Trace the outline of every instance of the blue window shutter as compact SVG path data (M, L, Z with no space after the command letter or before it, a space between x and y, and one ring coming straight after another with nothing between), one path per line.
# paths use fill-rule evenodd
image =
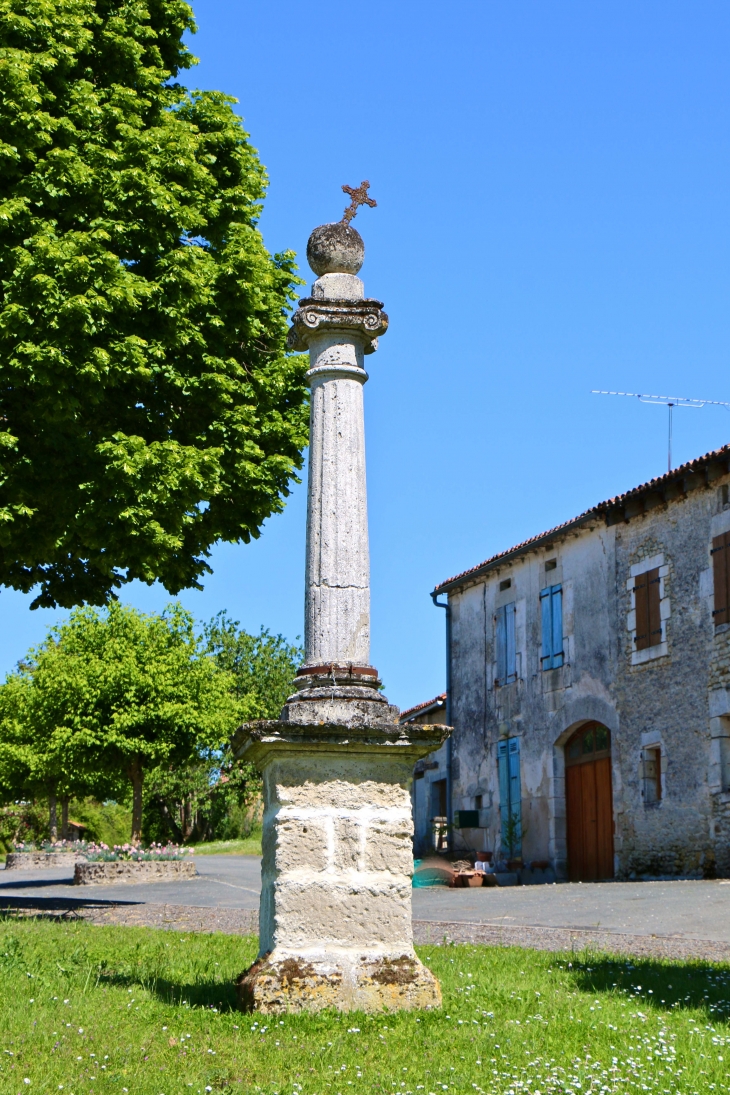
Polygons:
M553 637L552 612L552 603L551 590L548 588L541 591L540 596L541 611L542 637L541 666L544 671L553 667L553 649L552 645Z
M510 783L508 749L508 740L500 740L497 747L498 763L501 831L501 840L502 848L506 847L507 831L507 825L510 814Z
M496 642L497 654L496 658L497 664L497 682L501 685L505 683L507 672L507 649L506 616L505 610L506 606L503 606L497 610L496 617Z
M513 602L505 606L506 638L506 677L508 681L512 681L516 679L516 637L515 633L516 611L516 606Z
M563 624L562 601L562 585L552 586L550 592L552 627L552 663L554 667L561 666L563 662Z
M514 856L519 856L521 852L522 833L521 828L521 788L520 765L520 743L518 737L508 740L509 779L510 793L510 813L516 827L516 839L512 851Z

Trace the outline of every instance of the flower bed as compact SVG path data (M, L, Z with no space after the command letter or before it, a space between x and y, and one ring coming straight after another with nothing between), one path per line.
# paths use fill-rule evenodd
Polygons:
M139 845L127 844L110 846L106 844L83 841L58 841L54 842L44 842L39 846L28 842L15 845L15 850L6 857L6 869L62 868L85 863L104 864L122 863L133 866L139 864L185 864L185 870L164 872L149 872L143 877L190 877L198 874L191 859L193 850L172 844L153 844L146 848ZM111 878L130 875L128 871L116 872L108 872ZM95 872L101 876L105 872Z
M6 870L17 869L64 868L85 861L88 844L84 841L45 841L39 846L31 842L15 843L13 852L9 853L6 858Z
M146 848L128 843L111 847L104 844L95 845L87 850L85 861L76 864L73 884L112 884L116 882L137 882L175 880L196 877L198 873L193 858L193 850L172 844L165 845L153 844Z
M16 852L8 853L5 865L5 870L18 869L25 870L45 868L69 868L79 862L85 862L85 857L81 854L74 854L37 851L33 852Z
M107 863L116 862L130 862L134 863L149 862L157 863L189 860L194 853L193 849L174 844L152 844L146 848L142 846L129 843L122 845L109 846L103 843L87 845L85 855L86 861Z

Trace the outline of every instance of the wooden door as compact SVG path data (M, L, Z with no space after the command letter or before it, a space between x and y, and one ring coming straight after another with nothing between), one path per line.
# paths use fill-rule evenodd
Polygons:
M571 881L594 881L613 877L613 825L610 737L608 729L597 723L591 723L584 726L571 738L566 747L566 798L569 877Z

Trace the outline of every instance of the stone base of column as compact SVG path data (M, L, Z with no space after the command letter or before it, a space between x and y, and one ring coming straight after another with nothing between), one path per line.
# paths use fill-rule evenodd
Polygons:
M336 1009L368 1011L439 1007L441 998L438 982L414 955L411 918L411 881L413 862L410 786L415 761L438 748L450 731L445 726L397 723L397 712L375 688L332 680L327 691L320 678L288 700L281 719L243 725L233 740L235 755L256 765L262 773L264 798L262 880L259 926L260 959L240 977L238 987L240 1006L265 1012Z
M341 1011L360 1011L369 1012L437 1008L441 1006L441 990L438 982L411 949L401 955L366 954L362 948L355 951L330 952L324 955L288 954L277 949L255 963L242 975L237 984L239 1004L242 1010L269 1013L304 1011L318 1011L329 1006Z
M355 666L350 663L304 666L298 671L296 679L297 691L288 698L279 720L294 725L307 726L329 724L341 727L368 729L376 734L399 735L399 708L390 704L380 690L381 682L375 668Z

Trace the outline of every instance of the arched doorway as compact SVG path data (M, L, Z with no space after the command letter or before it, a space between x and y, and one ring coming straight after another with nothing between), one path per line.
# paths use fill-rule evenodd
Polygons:
M565 745L565 757L568 868L570 881L592 881L613 878L613 826L610 731L599 722L590 722L580 727Z

